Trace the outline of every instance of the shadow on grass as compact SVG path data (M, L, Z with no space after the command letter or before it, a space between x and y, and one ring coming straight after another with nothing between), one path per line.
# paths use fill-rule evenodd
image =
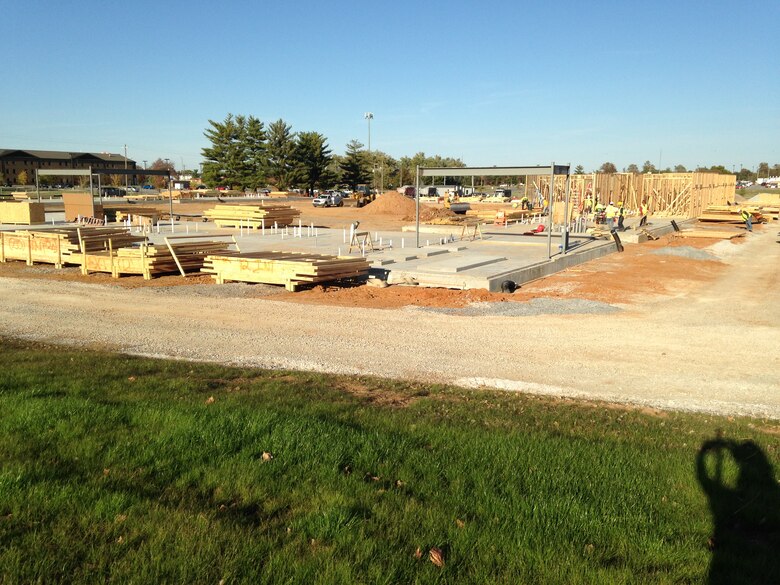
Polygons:
M712 553L708 585L780 583L780 488L768 459L760 447L752 441L739 442L718 437L703 443L696 460L698 480L709 501L714 530L708 544Z

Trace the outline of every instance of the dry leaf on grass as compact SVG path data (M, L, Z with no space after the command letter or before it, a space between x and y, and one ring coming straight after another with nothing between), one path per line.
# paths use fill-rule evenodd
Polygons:
M414 554L415 558L420 559L422 558L422 552L420 548L418 546Z
M128 381L133 382L137 379L136 378L135 376L130 376L129 378L128 376Z
M210 396L205 402L205 404L209 405L214 403L215 402L215 398L212 396Z
M429 559L432 563L438 567L444 567L444 559L442 551L437 547L432 547L429 552Z
M269 461L273 459L273 455L269 452L264 451L262 454L262 460L265 461Z
M463 520L457 519L456 518L455 522L458 528L463 528L465 527L465 523Z

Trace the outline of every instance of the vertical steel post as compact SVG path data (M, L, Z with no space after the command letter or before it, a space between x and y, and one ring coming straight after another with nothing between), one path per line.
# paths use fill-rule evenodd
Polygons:
M562 253L565 255L567 251L569 240L569 215L570 193L570 180L571 176L570 171L570 162L567 170L565 191L564 226L561 236L562 240Z
M550 183L548 195L548 261L552 256L552 235L553 201L555 173L555 163L551 162L551 168Z
M419 164L416 168L416 209L415 213L416 229L416 247L419 248L420 246L420 230L419 232L420 224L420 169Z

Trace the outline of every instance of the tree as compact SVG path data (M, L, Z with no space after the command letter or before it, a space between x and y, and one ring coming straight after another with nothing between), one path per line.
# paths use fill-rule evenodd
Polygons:
M18 173L17 178L17 184L20 185L24 185L28 184L29 178L28 179L28 174L26 170L23 170Z
M657 171L656 167L648 160L646 160L643 165L641 173L656 173Z
M765 177L765 178L770 176L769 171L769 164L766 162L762 162L758 164L757 175L758 178Z
M202 154L205 159L203 170L204 183L212 187L221 184L254 190L265 183L268 164L267 139L264 123L254 116L248 116L228 114L223 122L208 121L212 128L207 128L204 133L211 143L210 147L202 149Z
M685 166L680 164L679 164L674 167L674 172L677 173L684 173L688 172Z
M159 158L152 162L149 168L152 170L165 170L172 174L175 170L173 164L169 161ZM151 183L155 188L160 189L167 188L167 177L155 175L151 177Z
M280 190L284 191L291 187L295 181L296 166L295 155L295 148L296 140L290 125L280 119L269 125L268 129L266 150L267 158L267 172L272 183Z
M333 176L329 171L329 166L331 159L331 153L324 136L316 132L303 132L298 134L298 138L295 151L300 183L305 186L309 195L313 195L313 189L328 185L333 180Z
M342 176L343 182L347 184L353 192L355 191L358 185L368 183L371 179L371 172L367 154L362 143L353 139L347 144L346 151L341 164Z
M617 172L617 168L614 164L610 162L606 162L599 167L599 172L604 173L610 174L615 173Z
M584 174L584 167L581 165L577 165L574 170L574 174L581 175L579 174Z
M240 183L241 187L255 190L266 184L267 155L266 134L263 122L251 115L245 120L241 135L241 146L243 150L244 160L242 181Z
M626 172L631 173L637 174L639 173L639 169L637 165L633 163L627 166L626 168Z

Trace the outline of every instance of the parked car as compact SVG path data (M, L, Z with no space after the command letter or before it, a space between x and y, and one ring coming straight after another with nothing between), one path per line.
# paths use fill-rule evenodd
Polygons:
M340 207L344 205L342 195L337 192L326 192L319 195L312 200L313 207Z
M149 190L153 189L153 186L151 185L143 185L142 189Z
M101 187L100 192L101 196L105 197L116 196L120 197L126 195L126 191L122 188L114 187Z

